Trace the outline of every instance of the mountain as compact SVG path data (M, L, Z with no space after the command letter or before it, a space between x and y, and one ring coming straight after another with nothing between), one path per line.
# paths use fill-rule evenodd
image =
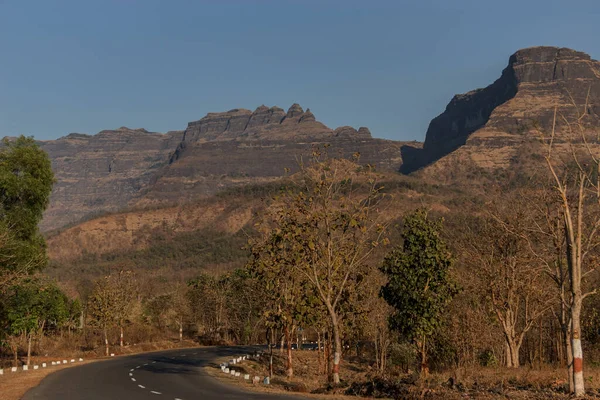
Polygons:
M536 129L547 131L551 129L556 106L560 128L562 120L574 121L583 114L582 124L587 129L600 128L600 63L585 53L566 48L550 47L533 47L520 50L510 56L507 66L497 80L485 88L454 96L443 113L431 120L422 149L406 146L402 150L403 160L402 171L409 173L429 165L431 170L441 172L458 163L470 163L485 169L505 168L520 157L522 143L534 138Z
M57 180L52 195L50 204L40 228L46 232L99 215L130 209L171 206L203 198L227 188L272 181L282 176L287 168L293 173L298 160L309 156L314 146L329 144L331 155L347 157L357 152L361 154L361 162L377 165L382 170L398 171L402 163L400 148L407 143L373 138L368 128L355 129L347 126L331 129L317 120L312 112L295 103L286 112L282 108L261 106L254 111L238 109L217 113L208 113L204 118L189 123L185 131L172 131L164 134L123 127L115 130L106 130L93 135L73 133L59 139L40 143L50 156Z

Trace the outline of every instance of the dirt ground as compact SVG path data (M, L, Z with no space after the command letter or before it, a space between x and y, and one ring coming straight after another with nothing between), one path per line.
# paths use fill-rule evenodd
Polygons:
M342 379L342 386L334 388L329 384L320 364L317 352L309 351L294 351L294 377L288 380L284 374L285 357L274 351L274 375L270 385L257 384L222 373L218 364L229 360L223 359L204 368L208 373L222 381L252 391L276 393L293 393L321 399L355 399L378 398L407 399L538 399L557 399L564 400L573 398L567 393L566 371L562 368L536 368L523 367L517 370L502 368L477 368L467 369L461 368L443 373L433 373L426 379L419 379L415 374L393 373L384 377L380 376L363 360L351 358L342 362L340 374ZM233 367L242 374L264 377L268 374L268 355L263 355L260 361L245 361ZM589 367L585 370L588 399L600 399L600 367Z

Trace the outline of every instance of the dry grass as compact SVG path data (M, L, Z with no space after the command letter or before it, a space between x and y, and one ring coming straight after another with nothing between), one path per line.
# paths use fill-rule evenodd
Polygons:
M295 376L291 379L284 378L284 372L285 358L275 350L274 355L274 375L270 385L259 384L255 385L243 379L222 373L219 366L220 363L228 361L228 358L219 359L204 368L208 374L226 383L251 391L271 393L288 393L293 392L311 398L335 400L362 399L367 398L355 396L346 396L341 391L328 394L309 393L327 385L327 377L319 372L319 364L316 352L308 351L293 351ZM242 375L247 374L264 378L268 373L268 357L264 355L260 361L252 361L248 360L236 365L236 371L240 371ZM341 365L341 376L349 380L359 379L365 374L365 370L357 363L347 362Z
M345 384L338 388L333 388L328 384L327 379L320 371L317 353L309 351L294 352L294 377L288 380L284 375L284 357L278 353L274 353L274 376L269 387L261 383L255 386L250 382L221 373L218 363L228 360L224 359L204 368L209 374L222 381L252 391L275 393L298 393L308 397L327 399L371 398L420 399L542 399L570 399L567 389L566 372L563 368L535 368L523 367L517 370L504 368L463 368L443 373L433 373L426 379L419 379L413 374L392 373L385 377L379 376L368 364L357 359L349 358L342 363L341 376ZM253 376L268 376L268 357L263 357L261 361L245 361L235 367L236 371ZM600 367L587 367L585 371L588 398L600 398ZM367 397L361 397L347 394L350 387L353 393Z

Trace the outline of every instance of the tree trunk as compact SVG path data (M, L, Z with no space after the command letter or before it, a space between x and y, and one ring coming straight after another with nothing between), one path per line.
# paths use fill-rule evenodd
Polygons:
M322 366L323 368L322 359L321 344L321 335L319 331L317 331L317 352L318 356L319 372L320 374L322 371Z
M575 389L574 383L573 364L573 359L572 344L570 332L567 332L564 340L565 340L564 344L566 348L567 362L567 366L569 377L569 389L572 394Z
M292 353L291 333L288 325L284 326L285 340L287 343L287 351L286 372L286 376L290 379L293 375Z
M379 340L377 339L376 338L374 342L375 348L375 352L376 366L379 371L383 370L382 369L380 363L379 350L380 352L379 345Z
M120 347L123 348L124 338L123 327L124 326L120 325Z
M269 367L269 377L272 378L273 376L273 346L269 345L270 349Z
M183 324L181 320L179 322L179 341L182 342L183 340Z
M32 335L31 331L28 335L28 343L27 356L27 360L26 365L29 366L30 366L31 356L31 345L32 339Z
M427 377L429 373L429 368L427 360L426 347L426 339L423 335L421 342L418 345L421 358L421 365L420 372L422 376Z
M105 350L105 354L108 358L109 354L109 345L107 332L107 328L105 326L104 328L104 332Z
M331 307L329 310L332 324L333 334L333 338L334 352L333 356L332 379L334 384L340 384L340 378L339 373L341 360L342 350L342 346L337 315L335 311Z
M580 323L581 303L581 299L575 296L572 308L572 338L573 376L574 392L575 396L584 396L585 392L583 372L583 357L580 332L581 332Z
M11 346L14 355L13 364L14 367L18 367L18 346L15 341Z
M280 353L283 353L284 349L284 347L285 335L281 335L280 342Z
M519 342L513 338L505 337L506 366L508 368L520 368L520 362L519 355L521 346Z

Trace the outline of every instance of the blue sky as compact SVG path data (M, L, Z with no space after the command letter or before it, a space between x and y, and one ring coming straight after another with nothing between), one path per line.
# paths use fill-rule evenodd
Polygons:
M140 127L159 132L180 129L210 112L275 104L287 109L294 101L312 109L318 119L333 128L341 125L368 126L376 137L403 140L423 140L430 119L441 113L453 95L488 85L499 76L510 55L517 49L537 45L569 46L600 59L600 1L510 0L499 1L443 0L388 1L380 0L261 1L99 0L52 1L0 0L0 136L20 134L34 135L38 139L53 139L72 132L92 133L121 126Z

